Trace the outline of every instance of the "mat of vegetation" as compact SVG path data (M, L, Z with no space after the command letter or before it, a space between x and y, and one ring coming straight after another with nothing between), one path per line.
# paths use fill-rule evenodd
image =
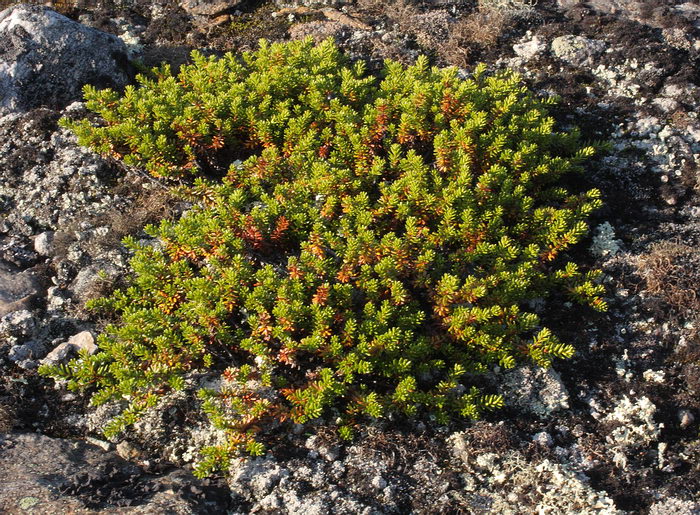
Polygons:
M586 217L600 204L599 191L571 192L561 185L562 175L581 172L579 164L595 150L580 143L577 132L557 132L546 110L551 100L539 100L522 87L518 76L507 72L491 75L479 66L468 80L455 69L432 69L422 57L410 68L388 61L380 77L367 76L362 62L349 63L330 40L316 46L309 40L280 44L263 43L257 52L214 59L193 54L194 62L174 77L166 66L155 70L124 93L86 89L87 104L101 120L67 122L83 143L160 177L189 184L181 189L195 204L179 221L148 227L153 243L125 241L134 251L132 285L92 304L119 317L98 339L100 351L42 372L69 380L72 388L93 388L92 402L124 401L124 411L105 429L108 436L122 431L169 390L184 388L187 374L204 370L221 374L218 388L201 389L202 408L227 436L226 444L206 449L197 469L201 475L225 467L236 452L264 453L264 432L287 421L302 423L325 416L337 422L341 436L351 438L353 427L370 417L428 416L442 424L455 417L477 418L482 411L502 405L502 396L476 388L475 374L528 361L547 367L553 359L570 357L575 349L557 339L528 306L532 301L562 292L575 301L605 310L596 271L582 272L564 253L587 233Z

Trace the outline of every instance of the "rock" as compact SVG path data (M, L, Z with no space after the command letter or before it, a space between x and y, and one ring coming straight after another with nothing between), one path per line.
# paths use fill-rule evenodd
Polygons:
M60 344L51 351L41 362L42 365L54 365L65 361L71 356L76 354L82 350L86 351L90 354L97 352L98 348L90 331L84 331L73 336L66 342Z
M510 392L505 399L507 404L538 416L545 417L560 409L569 407L569 395L558 373L552 369L544 369L536 367L529 367L523 366L510 371L504 374L504 391Z
M46 345L41 341L35 340L31 340L23 344L11 347L8 353L8 358L22 368L27 369L35 369L38 365L37 360L46 354Z
M574 66L581 66L593 64L594 59L604 52L606 47L606 43L602 41L586 38L581 36L568 35L555 38L551 44L551 52L560 59Z
M546 49L546 44L537 35L528 41L519 44L513 45L514 52L520 57L526 60L529 60L543 53Z
M386 481L382 476L378 475L372 479L371 483L373 487L380 490L384 489L387 485Z
M233 10L243 2L240 0L180 0L180 7L190 15L195 16L217 17L229 11Z
M110 442L96 438L92 437L86 437L85 440L88 444L94 445L101 448L106 451L107 451L111 450L112 446Z
M27 248L28 240L17 235L13 235L9 240L3 243L0 243L0 259L1 259L21 269L25 269L35 265L39 255L35 252Z
M551 447L553 444L553 440L550 434L544 431L536 434L532 438L534 442L544 447Z
M32 336L36 328L36 320L30 311L26 310L20 310L18 311L14 311L0 318L0 335L10 338L22 338L26 339Z
M319 7L323 6L332 7L336 7L351 3L352 3L352 0L275 0L275 5L280 9L302 7Z
M685 500L674 497L667 497L652 504L648 511L649 515L697 515L700 511L700 502L689 500Z
M276 485L284 478L289 476L290 472L286 469L282 468L273 458L254 458L252 459L241 459L232 461L229 479L229 485L233 493L249 501L258 498L263 498L270 494Z
M113 452L106 452L98 447L81 442L29 433L25 434L0 434L0 513L66 513L143 514L168 513L180 515L200 513L226 513L231 504L223 488L217 485L208 486L182 470L159 476L145 474L141 468L121 459Z
M130 82L134 71L128 61L126 48L123 42L115 36L83 26L46 7L20 4L0 12L0 114L15 111L26 111L39 106L62 107L82 98L82 87L88 83L100 88L110 87L120 89Z
M116 451L119 456L128 461L132 461L136 459L140 454L140 450L128 441L121 441L116 446Z
M678 413L678 419L680 423L681 428L684 429L691 425L695 419L694 415L688 410L680 410Z
M581 5L582 0L557 0L557 5L562 9L567 10Z
M100 295L101 287L104 283L115 279L119 275L119 271L112 263L105 263L101 264L93 264L81 270L75 278L69 288L74 298L80 301L85 301Z
M0 266L0 318L15 311L30 310L36 297L42 289L42 280L39 274L34 270L30 269L18 273L14 273L4 270Z
M34 248L37 253L43 256L52 256L54 249L53 241L54 243L55 231L45 231L37 236L34 241Z

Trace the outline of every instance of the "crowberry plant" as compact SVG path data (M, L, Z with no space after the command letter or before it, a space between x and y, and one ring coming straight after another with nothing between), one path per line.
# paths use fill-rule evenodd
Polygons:
M184 388L187 375L203 371L220 376L219 387L200 391L202 409L228 437L225 445L204 449L199 473L225 468L237 452L262 453L266 426L287 421L302 423L330 414L345 438L362 419L393 414L430 415L442 424L459 417L476 418L486 409L502 406L502 396L480 392L472 378L496 364L506 369L527 361L546 367L556 358L569 358L575 349L557 339L527 307L528 301L562 290L573 300L604 310L596 272L585 272L561 255L587 233L586 217L600 205L598 190L573 193L561 186L561 176L576 171L594 149L580 144L577 132L558 132L546 109L549 100L536 99L510 71L491 75L478 66L469 79L461 79L456 69L432 69L424 57L408 68L389 61L378 79L365 73L363 62L349 63L330 40L317 46L308 41L262 45L257 52L217 59L198 55L174 77L165 65L120 96L115 91L86 89L87 104L102 120L67 122L83 143L158 176L185 181L193 207L180 220L146 228L157 245L124 242L134 250L132 285L92 304L120 316L99 338L99 353L42 371L69 380L71 388L92 388L94 404L126 399L127 407L105 430L112 436L134 422L167 391Z

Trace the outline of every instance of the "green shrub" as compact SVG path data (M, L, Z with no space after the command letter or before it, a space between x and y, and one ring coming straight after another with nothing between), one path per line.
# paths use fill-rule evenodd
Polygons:
M484 410L502 405L501 396L482 394L474 385L473 376L496 364L507 369L527 360L543 366L572 355L575 349L558 341L526 307L528 301L562 290L576 301L605 309L595 272L582 273L574 264L557 258L587 232L587 215L601 204L597 190L572 195L559 185L561 175L574 171L593 150L579 145L577 134L556 132L544 101L534 98L511 72L489 77L480 66L469 81L460 79L456 70L430 68L423 57L408 69L389 61L380 79L365 75L362 63L350 66L330 40L316 47L307 41L262 46L257 53L213 59L194 54L194 62L174 78L165 67L124 94L87 89L88 105L104 119L103 126L68 122L83 142L160 176L183 177L192 173L216 175L227 162L231 166L221 182L196 178L188 190L195 206L179 220L146 229L160 244L151 246L125 241L135 252L133 285L93 304L121 315L98 339L100 352L42 372L69 379L71 388L94 388L93 404L128 399L128 408L105 429L108 436L120 432L169 390L183 388L186 374L203 370L221 375L221 388L201 390L202 408L229 437L226 446L205 449L199 473L226 468L230 457L240 451L263 453L261 433L279 421L304 422L330 414L346 438L363 418L394 414L429 415L442 424L459 417L476 418Z

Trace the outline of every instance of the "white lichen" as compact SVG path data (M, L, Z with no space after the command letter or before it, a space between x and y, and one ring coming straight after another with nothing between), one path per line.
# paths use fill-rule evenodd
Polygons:
M609 222L604 222L596 227L592 243L590 247L590 251L594 256L601 257L605 257L612 256L620 252L622 243L621 240L615 239L615 230Z

